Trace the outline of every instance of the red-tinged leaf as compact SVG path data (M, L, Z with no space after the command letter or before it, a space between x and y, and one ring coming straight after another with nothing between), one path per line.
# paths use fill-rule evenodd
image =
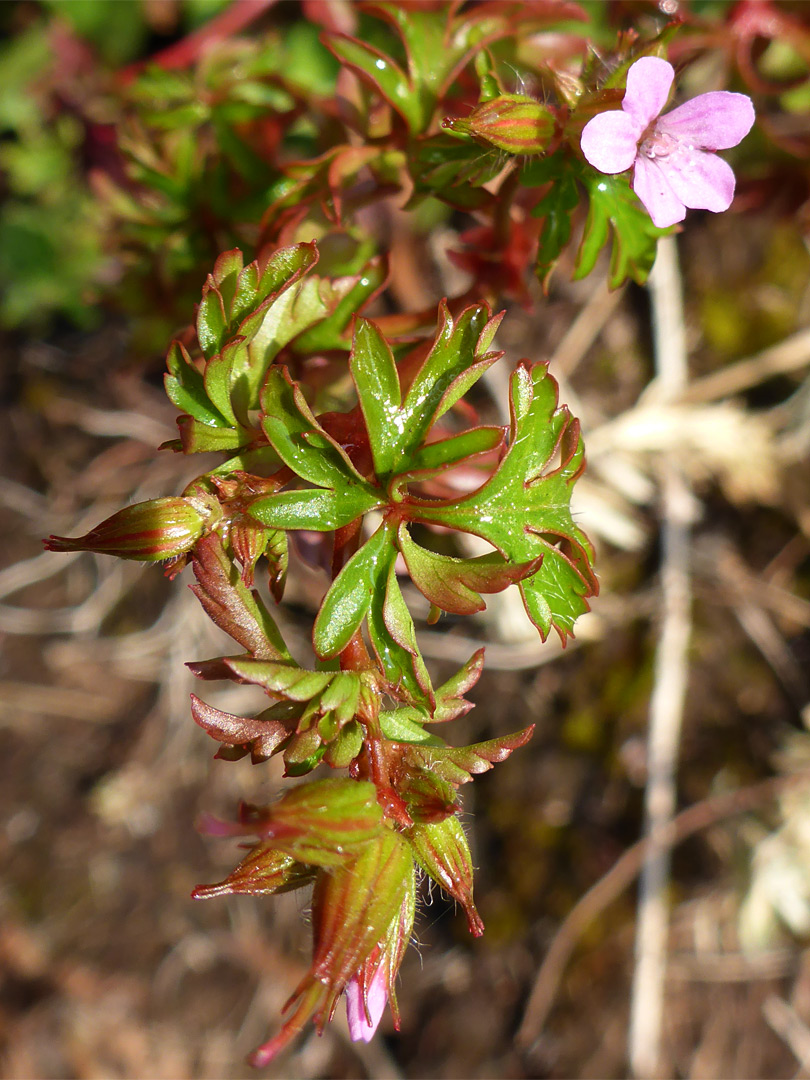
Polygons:
M463 697L477 683L483 669L485 649L478 649L461 669L446 682L436 689L436 706L429 723L443 723L464 715L475 706Z
M455 786L468 782L476 775L490 770L494 764L503 761L516 749L525 745L530 739L534 730L534 725L516 733L473 745L460 748L409 743L405 744L404 759L410 766L421 768Z
M321 762L326 750L326 746L317 729L313 727L299 732L292 737L284 752L285 776L297 777L309 773Z
M198 542L193 559L193 568L199 584L191 586L210 618L221 628L258 659L293 661L272 618L257 594L248 590L242 582L238 568L230 561L217 534L213 533Z
M441 821L417 824L405 833L415 858L424 871L464 908L470 932L477 937L483 935L484 925L473 903L473 868L469 845L457 816L450 816Z
M397 542L414 584L429 601L446 612L467 615L482 611L486 605L480 594L500 592L536 571L542 561L542 556L525 563L508 563L498 552L466 560L434 553L416 544L410 537L404 522L398 532Z
M227 657L219 657L206 660L187 662L186 666L196 677L206 681L228 680L237 681L232 670L226 663Z
M191 711L193 720L214 739L230 748L239 748L242 756L250 751L254 762L266 760L274 754L285 740L289 738L295 726L295 719L288 716L286 722L272 717L272 709L258 717L242 717L227 713L208 705L195 695L191 695Z

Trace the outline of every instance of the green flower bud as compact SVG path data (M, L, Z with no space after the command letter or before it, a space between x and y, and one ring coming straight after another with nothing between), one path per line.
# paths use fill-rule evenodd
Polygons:
M255 846L248 855L230 875L221 882L211 885L199 885L192 892L193 899L206 899L233 894L262 895L281 893L299 888L312 883L315 873L313 869L302 864L283 852L276 849L272 843L264 842Z
M527 155L540 154L546 151L555 133L556 121L552 111L534 99L525 95L507 94L482 102L465 118L444 118L442 126L456 132L470 135L480 141L514 155Z
M81 537L73 538L51 536L43 542L47 550L63 552L80 551L92 551L140 561L161 561L177 557L191 550L199 539L216 525L221 516L221 510L215 499L165 497L132 505L114 514Z
M463 906L467 917L469 930L475 936L481 936L484 926L473 901L473 867L468 843L462 827L456 815L441 821L417 824L405 833L413 854L422 869L450 895Z

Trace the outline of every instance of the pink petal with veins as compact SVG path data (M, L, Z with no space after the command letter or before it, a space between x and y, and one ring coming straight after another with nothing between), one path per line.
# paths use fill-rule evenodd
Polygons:
M732 169L725 161L714 154L696 150L685 144L679 144L677 148L665 158L659 159L658 166L676 196L688 207L694 209L706 209L716 213L728 209L733 199L735 188L735 177Z
M643 129L638 124L633 117L622 111L607 111L595 116L584 126L581 137L581 149L589 163L603 173L619 173L625 171L631 167L636 157L638 140Z
M370 1042L377 1029L388 999L387 981L383 964L376 971L367 992L368 1017L359 981L357 976L353 977L346 987L347 1015L351 1040Z
M686 212L685 204L680 200L670 186L660 164L640 155L636 162L632 186L634 191L649 213L654 225L659 228L666 228L683 220Z
M642 130L647 127L661 112L667 101L674 77L674 69L667 61L654 57L643 57L632 65L627 71L626 92L621 108L633 118Z
M750 98L742 94L723 91L717 91L701 95L687 102L660 118L656 125L657 131L667 133L700 149L709 150L727 149L736 146L749 132L754 122L755 116L753 105Z

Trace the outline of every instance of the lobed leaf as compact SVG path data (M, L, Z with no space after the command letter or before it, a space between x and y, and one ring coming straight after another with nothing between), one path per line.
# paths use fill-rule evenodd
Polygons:
M411 540L404 522L397 533L397 543L405 561L413 583L431 603L445 611L465 615L473 614L484 610L486 605L480 594L500 592L536 571L542 561L542 555L525 563L510 562L496 552L475 558L463 559L446 556L425 549Z
M404 396L391 350L378 327L371 320L356 319L350 367L369 435L377 475L382 481L394 474L408 470L433 424L465 394L486 369L503 354L488 351L502 316L491 318L489 308L484 304L467 307L454 321L444 301L440 308L440 326L432 347Z
M640 285L645 283L655 260L658 238L668 234L669 229L659 229L654 226L648 213L632 190L627 175L609 176L588 169L583 178L589 197L589 210L575 264L574 279L579 280L591 273L601 250L611 238L609 281L611 288L616 288L630 278Z
M413 518L480 535L512 563L527 563L542 558L538 571L519 582L527 612L544 639L553 625L564 643L577 617L588 609L587 598L599 589L591 566L592 554L588 539L573 522L570 509L571 488L584 466L584 450L578 424L566 407L558 407L557 386L544 364L529 365L524 362L514 372L511 382L511 425L508 450L495 473L478 490L459 498L438 503L412 499L408 509ZM551 464L557 454L561 461L556 468Z

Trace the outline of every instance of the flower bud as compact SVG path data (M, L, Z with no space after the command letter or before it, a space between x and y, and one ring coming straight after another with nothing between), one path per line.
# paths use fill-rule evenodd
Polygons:
M473 901L473 867L468 843L462 827L457 817L453 816L437 822L418 823L405 834L415 858L425 872L456 900L461 903L465 911L470 932L475 936L481 936L484 926Z
M192 892L193 899L206 899L232 894L265 895L290 891L312 883L315 871L275 848L271 842L256 845L234 871L221 882L211 885L199 885Z
M80 538L52 536L43 542L47 550L63 552L88 551L113 555L123 558L149 562L167 560L188 552L203 535L214 527L222 513L215 499L205 500L198 498L166 497L135 504L117 512Z
M445 118L442 123L443 127L459 133L471 135L479 141L514 155L531 155L545 152L554 136L556 124L555 116L546 106L526 95L508 94L482 102L465 118Z
M397 833L386 828L373 840L365 843L357 857L334 869L318 871L312 900L313 964L285 1007L293 1011L279 1033L256 1050L248 1060L256 1067L265 1066L312 1018L319 1033L331 1017L341 995L347 990L365 1015L367 1028L379 1019L379 1005L386 990L394 1008L393 984L414 923L415 867L408 843ZM369 1000L376 971L382 967L385 985L374 984L374 997Z

